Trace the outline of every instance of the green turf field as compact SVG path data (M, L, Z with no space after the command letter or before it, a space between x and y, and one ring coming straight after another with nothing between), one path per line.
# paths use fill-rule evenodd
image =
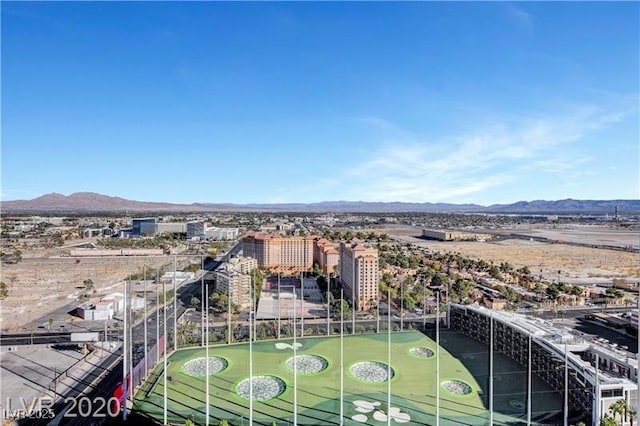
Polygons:
M409 419L406 424L434 424L436 387L435 356L420 358L409 352L413 348L427 348L435 353L436 343L420 332L392 333L391 364L394 373L391 383L392 424ZM457 380L469 384L471 392L465 395L455 394L440 386L440 421L441 425L488 424L488 413L486 409L486 348L474 341L456 333L443 333L440 355L440 381ZM344 336L344 425L384 425L387 408L387 382L368 383L351 375L350 370L354 364L364 361L387 363L387 334ZM297 374L297 397L298 425L340 425L340 337L299 339L298 355L319 355L329 363L323 371L311 375ZM226 419L233 425L248 424L249 402L236 392L237 385L249 376L249 352L247 343L227 346L211 346L209 356L223 357L228 363L227 369L210 376L210 406L211 424L217 424L219 419ZM277 377L287 386L284 392L272 399L254 402L254 424L293 424L294 376L285 363L293 356L292 348L277 349L275 340L253 343L253 374ZM168 380L169 420L182 423L188 418L204 424L205 408L205 378L189 376L182 370L186 362L205 356L205 349L197 348L176 351L169 359ZM522 368L505 357L496 361L501 365L496 370L495 406L494 424L515 424L523 420L524 410L516 403L525 401L526 382L522 380ZM159 367L136 395L134 411L162 420L163 373ZM535 418L556 411L561 405L557 394L544 390L544 384L534 382L537 392L534 399ZM278 342L292 344L291 339ZM372 406L354 400L378 405Z

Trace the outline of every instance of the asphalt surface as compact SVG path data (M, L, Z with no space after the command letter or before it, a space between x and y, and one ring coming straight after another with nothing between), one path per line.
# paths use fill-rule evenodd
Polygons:
M108 415L103 418L97 418L91 413L81 416L79 412L74 413L73 409L79 410L77 403L80 398L94 402L103 400L108 401L122 381L123 367L122 350L106 358L84 378L76 383L72 389L65 393L53 407L52 412L56 414L55 420L47 419L23 419L19 424L40 425L50 424L71 425L101 424L105 421L119 423L119 418L109 418L107 409L102 409ZM165 314L168 334L173 327L174 317L173 301L166 308L156 309L152 306L147 317L139 321L132 329L132 345L134 365L144 357L144 337L145 321L147 324L147 348L151 349L156 344L156 323L163 330ZM69 343L71 331L99 331L101 340L104 336L104 326L85 327L69 327L69 330L52 332L38 327L41 319L24 328L30 332L0 336L0 345L5 346L28 344L41 344ZM195 280L182 284L177 291L177 304L175 310L178 318L187 310L193 296L201 296L201 280L199 276ZM221 263L239 251L241 245L237 244L221 259L205 264L205 271L215 270ZM109 340L122 339L122 330L108 330ZM67 314L73 303L51 314L61 316ZM173 286L167 286L168 292Z

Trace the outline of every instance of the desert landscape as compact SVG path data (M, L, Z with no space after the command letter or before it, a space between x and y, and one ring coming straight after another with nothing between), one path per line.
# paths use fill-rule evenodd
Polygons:
M534 275L541 275L550 280L557 279L559 273L561 281L573 284L594 284L611 283L614 278L636 281L640 280L640 253L575 246L561 243L546 243L521 239L507 239L483 242L447 242L426 240L420 237L420 229L407 227L384 229L393 238L435 251L456 253L474 258L496 263L507 262L517 268L528 266ZM561 233L566 241L568 236L575 242L590 244L598 244L604 241L612 245L626 246L639 236L636 230L613 230L603 227L583 228L574 234L568 229L512 228L508 232L545 235L546 239Z
M121 291L120 282L131 274L142 271L144 266L156 268L173 263L167 256L157 257L130 257L78 258L67 257L68 249L61 247L53 249L41 249L25 250L22 254L22 260L17 263L2 265L2 279L8 286L9 297L0 301L0 327L10 332L21 331L23 326L51 312L75 301L79 301L84 292L89 296L114 292ZM92 280L93 290L86 292L85 280Z

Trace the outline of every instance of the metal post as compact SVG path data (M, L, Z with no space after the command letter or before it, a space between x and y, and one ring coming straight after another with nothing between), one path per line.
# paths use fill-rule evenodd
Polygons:
M277 335L278 341L281 337L281 302L280 281L280 275L278 272L278 326Z
M232 343L231 342L232 333L231 322L231 291L230 293L231 284L229 281L227 285L228 299L227 323L228 329L228 344ZM208 310L207 313L207 323L209 318L208 315ZM207 292L207 301L208 299L208 290ZM208 307L208 302L207 305ZM208 338L207 341L208 343Z
M127 326L127 282L126 280L122 283L124 284L123 297L123 345L122 349L123 353L123 396L122 419L126 424L127 414L127 395L128 391L127 376L127 368L128 364L127 359L128 355L127 346L128 337Z
M595 414L595 418L593 424L599 424L601 417L601 396L599 384L599 356L596 352L595 367L595 395L594 404L596 407Z
M204 256L201 256L202 279L201 280L201 337L201 346L204 346L205 344L204 318L205 314L204 309L205 311L205 302L204 298L208 296L205 293L205 289L204 278L205 274L204 263Z
M301 275L301 303L300 301L301 307L301 312L300 316L301 324L301 337L304 337L304 272L302 272Z
M167 352L168 348L167 327L167 320L166 287L166 282L163 282L163 309L164 313L163 322L163 338L164 342L163 361L163 424L166 425L168 424L167 419L167 406L168 402L167 391Z
M160 334L159 329L160 331L160 307L159 288L158 275L159 269L156 273L155 285L156 289L156 361L154 362L158 363L160 359L160 348L159 344Z
M529 329L528 336L528 356L527 379L527 426L531 426L532 402L532 349L532 341L531 332Z
M565 375L564 380L565 391L564 392L564 426L568 426L568 381L569 383L568 376L568 356L567 343L565 342L564 348L565 352L565 356L564 375Z
M640 416L640 374L636 373L636 383L638 391L637 401L636 414L638 416ZM638 321L637 326L637 330L640 330L640 292L637 299L638 303L637 310L638 308L638 313L637 317ZM640 366L640 336L638 339L637 355L636 356L637 361L637 365Z
M440 354L439 331L439 321L440 319L439 315L440 295L440 289L438 288L436 303L436 319L435 323L436 329L436 426L439 426L440 415L439 411L440 407L440 402L439 398L440 392Z
M174 256L174 265L173 286L174 290L173 301L173 309L174 325L173 329L174 345L172 349L177 350L178 347L177 342L177 282L176 278L177 264L177 253Z
M351 251L352 257L352 281L351 285L352 289L352 298L351 302L352 314L352 326L351 335L355 334L355 314L356 308L355 295L356 279L357 281L355 266L355 253L352 246L352 253Z
M391 426L391 417L390 413L391 403L391 350L391 316L388 314L387 347L387 409L387 426ZM390 287L388 287L388 301L390 301Z
M493 379L494 374L493 367L494 369L493 360L493 315L491 312L490 321L490 329L489 362L490 362L489 369L489 413L490 419L489 424L493 426L493 394L494 392Z
M251 275L249 275L249 286L250 298L249 321L249 378L250 382L249 383L250 390L249 395L249 425L252 426L253 424L253 347L252 343L253 339L252 330L252 324L253 302L253 292Z
M421 280L423 284L423 301L422 305L423 315L423 331L427 332L426 331L426 282L422 276Z
M143 265L143 270L144 292L144 361L145 371L144 376L147 377L148 371L148 331L147 308L147 292L146 269L146 265Z
M128 347L129 353L129 379L128 384L129 388L133 388L133 374L132 376L133 368L133 319L132 315L133 307L132 289L133 285L129 283L128 293L127 297L129 298L129 321L128 325L129 331ZM132 393L133 389L130 390L132 400L133 398Z
M327 336L330 336L330 322L331 318L330 309L330 281L331 279L330 274L327 274L328 278L327 283L327 330Z
M210 417L210 407L209 400L210 395L209 382L210 378L209 377L209 332L208 328L209 322L209 315L208 317L209 309L208 286L208 282L205 286L206 295L205 308L207 312L206 319L206 323L204 324L205 332L205 347L206 369L205 393L206 415L205 425L208 426Z
M344 320L343 305L344 289L341 284L340 314L341 319L340 324L340 425L342 426L344 421L344 355L343 338L344 340L343 331Z
M108 335L107 324L108 320L105 320L104 327L104 335L103 354L108 344ZM31 343L33 346L33 334L32 332L31 339Z
M297 426L297 359L296 361L297 353L297 341L296 319L296 315L297 305L296 298L295 285L293 290L294 296L293 322L293 350L294 378L293 376L294 383L293 416L293 422L294 426ZM301 288L303 285L303 278L301 273Z
M404 283L400 283L401 291L401 305L400 318L400 322L401 328L400 326L400 331L403 331L403 326L404 306Z
M377 296L376 305L376 333L380 333L380 312L379 308L380 302L380 291L379 284L376 284L376 292Z

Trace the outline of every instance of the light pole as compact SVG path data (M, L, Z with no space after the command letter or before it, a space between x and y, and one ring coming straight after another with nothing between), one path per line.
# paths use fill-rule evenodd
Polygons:
M159 288L159 284L158 280L159 276L159 272L157 269L156 274L155 284L156 296L156 357L155 361L156 365L159 361L160 357L159 328L160 330L160 307Z
M352 327L351 334L355 334L355 312L356 308L355 293L355 288L357 280L356 269L355 256L355 252L352 247L352 280L351 284L352 294L351 302L352 314Z
M343 334L344 320L343 306L344 302L344 289L341 283L340 293L341 291L340 306L340 425L343 426L344 416L344 346L343 342L344 338Z
M249 381L250 379L249 385L250 389L249 396L249 425L252 426L253 424L253 347L252 340L253 342L252 325L252 315L254 307L253 304L253 286L251 276L250 274L249 277L250 307L249 314Z
M294 390L293 413L293 418L294 426L297 426L297 358L297 347L296 316L297 304L295 299L296 295L295 287L293 288L294 296L293 324L293 350L294 378ZM303 280L301 274L301 288L303 285Z
M127 344L128 340L127 325L127 282L126 279L123 283L124 287L123 292L123 348L122 346L123 354L123 408L122 419L126 424L127 414L127 395L128 391L127 378L127 364L128 366L127 357Z
M387 426L391 425L391 388L391 325L391 315L388 315L387 350L388 351L387 356ZM388 287L388 295L387 293L388 302L390 302L390 297L391 293L390 291L390 287Z
M204 324L205 332L205 348L206 370L205 392L206 398L205 402L206 406L206 416L205 425L208 426L209 424L210 413L209 398L210 393L209 386L209 334L208 330L209 320L209 312L208 283L205 283L206 287L205 289L206 293L205 297L206 297L205 305L207 313L206 318L206 323Z
M528 354L527 377L527 426L531 426L532 400L532 382L531 384L532 376L532 352L531 354L532 346L532 341L531 330L528 330Z
M400 331L403 331L403 327L404 307L404 282L402 282L400 283L401 295L401 307L400 318L400 322L401 328L400 326Z
M176 277L177 265L177 254L174 254L174 263L173 286L174 291L173 300L173 309L174 325L173 329L174 345L173 347L174 351L178 349L177 340L177 301L177 281Z
M439 426L440 415L439 411L440 407L439 395L440 381L440 350L439 327L440 317L439 313L440 299L440 288L438 288L436 303L436 352L437 350L436 357L436 426ZM490 422L490 426L494 423Z
M143 265L143 271L144 293L144 361L145 371L144 375L146 379L148 372L148 330L147 307L147 290L146 269L146 265Z
M167 326L167 315L166 292L166 283L163 279L163 310L164 314L163 321L163 341L164 339L163 363L163 424L166 425L168 412L167 411L168 398L167 389L167 351L168 347Z
M330 274L327 274L328 278L327 283L327 312L327 336L330 336L330 325L331 321L330 304L330 290L331 278Z
M204 256L202 256L201 265L202 272L201 289L201 342L201 346L205 346L205 332L204 328L205 312L205 302L204 298L208 296L208 292L206 295L205 293L204 274L205 276L204 263Z

